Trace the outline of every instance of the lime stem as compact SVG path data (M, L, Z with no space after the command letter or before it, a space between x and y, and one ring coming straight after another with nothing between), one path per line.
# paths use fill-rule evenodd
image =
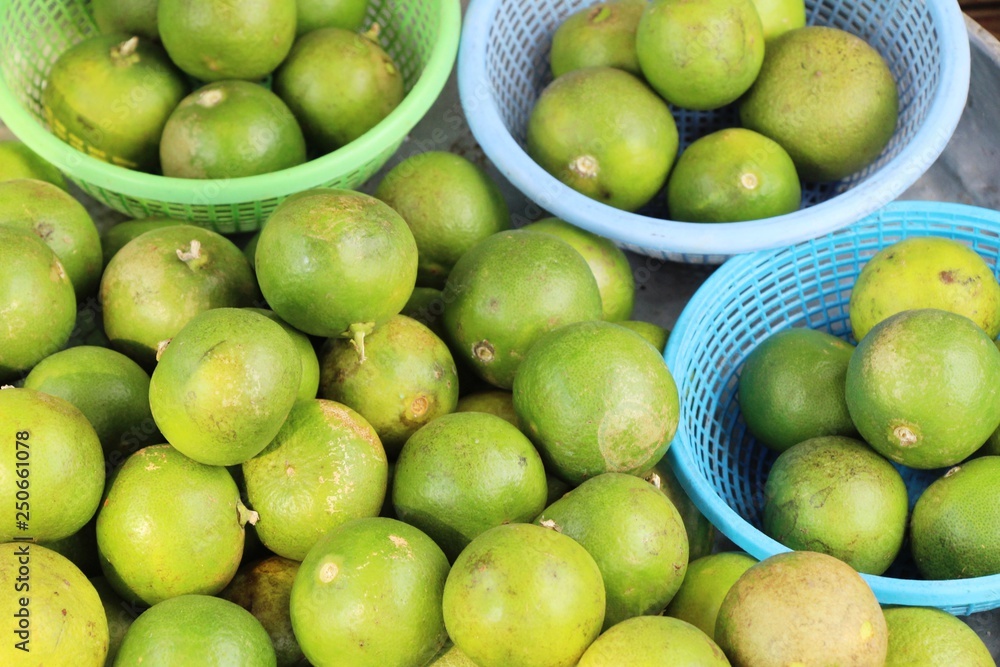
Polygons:
M166 350L170 343L172 339L167 338L161 341L157 344L156 349L155 359L158 363L160 361L162 356Z
M197 240L193 239L187 248L178 249L176 252L179 259L183 262L192 270L197 270L206 264L209 259L201 253L201 243Z
M238 498L237 503L238 522L242 528L248 523L251 525L255 525L259 519L259 513L246 507Z
M373 42L377 42L379 36L381 32L381 26L377 23L373 23L369 30L364 33L363 32L363 36Z
M351 343L357 351L359 355L359 363L364 363L366 359L364 340L366 335L372 332L374 325L373 321L372 322L356 323L350 325L345 336L351 338Z

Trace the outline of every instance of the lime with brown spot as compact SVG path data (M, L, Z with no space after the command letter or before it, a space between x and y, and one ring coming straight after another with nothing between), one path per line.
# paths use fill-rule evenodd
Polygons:
M587 262L597 282L602 299L603 320L617 322L628 319L632 314L635 298L635 283L631 267L624 252L610 240L574 226L557 218L547 218L524 226L523 229L550 234L564 240L581 254Z
M140 615L125 634L115 661L117 667L167 667L175 665L198 665L202 667L227 667L234 664L243 667L276 667L276 657L267 632L256 618L243 608L229 601L206 595L193 594L179 596L158 603Z
M276 554L295 560L302 560L312 546L330 530L352 519L376 516L381 509L387 486L387 463L384 451L374 430L358 413L339 403L321 399L297 402L274 440L259 454L244 463L243 468L250 505L260 514L255 528L263 544Z
M39 156L22 142L15 139L0 141L0 182L9 180L26 179L33 179L48 182L65 190L67 186L65 178L57 168Z
M0 388L0 432L7 434L0 445L0 475L6 482L1 489L0 542L10 541L17 537L28 537L38 540L51 541L69 537L85 526L97 509L105 483L105 471L100 442L93 428L82 412L66 400L31 389L8 387Z
M530 524L508 524L493 528L478 536L460 555L448 575L443 602L444 618L448 633L455 645L479 667L574 667L587 648L599 635L605 613L605 592L599 568L584 548L572 539L553 530Z
M851 327L856 340L861 341L874 326L891 315L905 310L936 308L968 317L984 330L991 339L1000 334L1000 286L991 268L977 252L956 240L929 236L907 238L884 248L869 259L858 276L852 289L849 304Z
M72 665L76 667L102 667L105 663L109 641L108 622L98 593L84 575L67 559L55 552L30 542L0 542L0 585L5 592L0 598L0 612L5 620L7 636L0 645L0 663L7 665Z
M676 385L661 356L638 334L611 323L594 321L572 324L553 331L537 342L528 352L514 380L513 401L522 427L539 449L550 470L571 483L578 483L605 472L620 472L643 476L665 455L679 422L679 400Z
M218 597L234 602L253 614L267 632L274 647L278 667L292 667L304 661L304 656L295 638L291 624L289 604L291 591L300 563L277 556L272 556L240 570L229 585L220 593Z
M688 541L682 519L671 501L646 481L630 475L607 473L588 480L545 509L533 522L568 536L580 543L594 559L600 569L606 592L605 629L635 616L659 614L671 600L683 581L688 563Z
M910 467L928 469L947 467L962 461L979 448L1000 425L1000 351L982 329L966 317L942 310L922 309L899 312L876 325L860 343L849 362L846 378L846 399L851 418L865 441L886 458Z
M606 631L586 650L577 667L617 667L624 664L634 667L685 667L689 665L701 667L729 667L730 663L723 652L712 639L697 627L676 618L648 616L642 616L625 620Z
M312 548L300 567L292 588L290 605L292 624L297 639L310 663L319 667L350 665L354 667L423 667L443 646L447 638L441 607L448 567L447 558L431 539L414 527L392 519L368 518L349 522L330 531Z
M642 76L636 49L636 30L646 4L643 0L619 0L607 2L601 2L574 12L561 23L553 35L549 59L553 77L558 77L570 71L590 67L606 66L621 69L637 76Z
M235 308L255 305L259 297L253 274L244 256L232 242L215 232L185 224L153 230L139 236L122 248L110 261L103 274L100 293L105 331L113 346L147 368L152 368L161 343L175 336L196 315L207 310L226 307Z
M0 260L5 268L0 277L0 303L5 304L3 322L0 326L0 383L17 379L46 357L64 347L69 339L76 321L77 304L73 286L56 254L33 234L24 230L0 227Z
M424 325L408 317L397 314L365 337L365 361L361 360L352 342L344 339L329 339L322 353L319 396L345 404L358 412L374 427L389 457L394 459L409 437L431 421L454 411L458 400L459 384L455 362L446 344Z
M496 416L482 413L456 413L441 417L416 432L403 447L396 465L392 494L394 508L399 518L420 528L439 544L449 558L454 559L476 536L500 524L530 522L544 509L547 493L544 467L541 459L529 440L513 426Z
M112 588L127 601L153 604L180 595L195 593L212 595L222 590L236 573L244 548L244 523L256 517L240 503L238 487L224 467L203 465L190 459L166 444L143 448L129 457L111 480L97 519L97 538L102 570Z
M468 362L477 375L498 388L511 389L517 370L529 349L546 332L574 322L600 319L602 314L601 295L595 279L583 257L564 241L539 232L516 230L492 235L467 252L453 268L444 292L444 324L450 346L455 354Z
M705 634L714 639L719 609L727 593L744 572L757 563L757 560L742 552L723 552L703 556L690 562L682 584L664 612L667 615L687 622L702 630Z
M884 610L889 636L885 667L937 667L945 665L961 665L965 667L995 667L996 663L984 642L965 622L940 609L923 607L895 607Z

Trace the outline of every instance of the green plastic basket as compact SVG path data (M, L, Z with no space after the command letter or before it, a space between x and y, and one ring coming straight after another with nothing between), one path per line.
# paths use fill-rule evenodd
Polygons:
M98 32L85 0L0 0L0 117L23 142L59 168L87 194L106 205L131 217L166 216L185 220L224 233L256 231L273 209L290 194L317 187L356 188L373 175L392 155L438 97L449 76L456 57L461 24L460 0L371 0L365 27L377 22L381 28L379 42L400 66L407 92L405 99L390 115L363 136L336 151L293 168L270 174L233 179L195 180L171 178L135 171L106 163L68 146L47 130L39 100L51 66L64 49Z

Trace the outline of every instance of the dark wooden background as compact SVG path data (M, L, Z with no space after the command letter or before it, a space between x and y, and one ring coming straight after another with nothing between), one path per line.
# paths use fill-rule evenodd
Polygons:
M963 10L973 19L992 33L1000 38L1000 1L996 0L960 0L960 4Z

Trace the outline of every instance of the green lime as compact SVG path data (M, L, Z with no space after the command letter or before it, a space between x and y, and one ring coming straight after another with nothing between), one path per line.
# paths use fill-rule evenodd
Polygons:
M426 667L479 667L469 659L458 647L451 645L446 645L442 652L429 663Z
M165 347L150 380L149 403L156 424L170 443L189 458L210 465L234 465L242 463L261 452L277 435L297 398L302 372L301 358L290 336L275 321L246 309L216 308L195 316Z
M353 338L362 357L364 336L402 310L414 288L417 265L417 248L411 232L403 219L387 205L376 199L358 192L330 189L316 189L290 197L275 209L261 234L256 251L256 270L261 289L271 308L288 323L307 334L326 337L345 336Z
M291 589L300 566L299 562L277 556L273 556L240 570L229 585L218 596L222 598L234 602L254 615L268 633L275 651L278 667L292 667L299 664L305 659L294 635L290 617L290 601Z
M235 482L225 468L196 463L168 445L156 445L141 449L129 457L111 480L97 519L97 541L104 575L116 592L128 601L151 604L180 595L195 593L214 594L222 590L236 573L244 548L244 524L251 516L242 505Z
M762 22L765 43L769 43L774 39L789 31L806 26L806 8L803 0L752 0Z
M0 182L0 226L13 227L33 232L49 246L58 257L75 289L78 302L82 304L86 297L93 295L99 283L103 266L100 237L90 215L81 203L58 187L47 182L27 179Z
M706 110L722 107L736 100L754 83L764 59L764 35L760 18L751 0L654 0L646 8L640 20L636 35L636 46L639 63L646 80L668 102L683 109Z
M638 78L622 70L608 67L595 67L572 71L556 79L542 91L529 117L527 128L527 153L544 169L568 186L591 198L619 209L633 211L648 203L664 184L677 152L678 144L677 128L669 107Z
M443 321L444 304L442 291L436 288L414 287L412 294L400 313L417 321L426 326L438 336L443 339L446 335L443 326Z
M64 399L33 390L9 387L0 388L0 433L8 434L0 442L0 476L5 482L0 489L0 505L3 509L0 524L0 542L10 541L17 537L48 541L69 537L84 527L96 512L105 483L104 463L99 438L82 412Z
M297 402L274 440L259 454L244 463L243 468L250 504L260 515L255 527L262 542L272 551L287 558L302 560L312 546L330 530L353 519L376 516L382 507L387 485L387 464L384 451L374 430L360 415L344 405L323 399Z
M312 548L300 567L292 588L290 605L293 630L305 655L317 667L348 665L352 667L423 667L440 649L447 638L441 610L442 597L448 570L448 560L435 543L416 528L392 519L368 518L349 522L330 531Z
M618 667L624 664L634 667L685 667L689 666L708 667L729 667L730 663L716 643L705 633L696 627L677 618L642 616L629 619L607 630L588 648L577 667Z
M160 602L141 614L126 632L114 664L118 667L170 667L184 665L197 665L201 667L276 667L276 657L269 636L258 620L246 610L231 602L207 595L191 594L176 597Z
M292 47L296 31L296 0L159 0L157 15L160 35L167 52L178 67L194 78L204 81L217 81L231 79L260 80L275 70L287 56Z
M213 231L187 224L152 230L132 240L115 255L106 267L101 281L100 298L103 309L103 324L108 337L114 347L147 368L152 368L161 343L176 336L186 324L198 314L214 308L235 308L251 306L260 298L254 276L244 256L232 242Z
M159 34L157 18L158 0L92 0L91 9L95 22L103 34L121 34L134 35L151 40L159 40Z
M688 538L689 560L694 560L711 553L715 544L716 532L714 527L701 513L684 490L665 456L643 478L662 492L669 499L682 518Z
M499 388L511 389L515 373L529 348L546 332L572 322L601 319L601 292L584 258L568 244L547 234L518 230L494 234L478 244L462 257L451 272L444 294L444 326L454 354L468 363L477 375Z
M380 183L374 195L396 210L408 224L416 240L419 255L417 284L438 288L443 286L451 269L462 255L484 238L510 227L510 217L507 205L499 188L482 169L461 156L446 152L432 151L411 156L393 168Z
M274 76L274 90L285 102L296 116L311 147L323 153L332 151L353 141L375 127L399 105L405 94L401 70L390 55L377 44L377 31L364 34L333 27L312 31L299 39Z
M743 574L759 561L742 552L724 552L703 556L689 563L683 582L665 611L666 615L688 622L701 630L710 637L714 638L719 608L730 589Z
M131 169L154 170L158 162L158 145L167 118L188 91L188 83L161 46L150 40L122 34L92 36L65 50L53 65L41 94L42 111L53 133L72 147L98 159Z
M38 540L38 544L58 553L71 561L86 577L93 577L101 573L96 540L96 511L94 516L81 528L69 536L56 540Z
M90 578L91 583L97 592L103 605L108 625L109 642L106 661L102 664L109 667L113 664L123 639L128 629L142 611L142 607L125 601L114 591L103 576Z
M679 419L679 400L676 385L662 357L638 334L610 323L594 321L567 325L546 335L529 350L515 377L513 395L515 409L525 431L538 447L550 470L573 484L605 472L621 472L639 475L646 473L663 457L676 431Z
M688 562L688 542L682 518L668 498L642 479L623 474L607 473L587 480L543 511L534 522L568 536L581 544L594 559L600 569L606 592L605 629L634 616L659 614L674 596L684 578Z
M0 263L5 268L0 277L0 303L5 304L4 326L0 332L0 382L10 381L21 376L46 357L64 347L71 335L76 319L76 300L73 286L57 256L35 235L25 231L0 226Z
M740 124L774 140L786 150L794 162L801 180L808 182L837 181L872 164L888 143L896 128L898 115L898 93L892 73L880 54L863 39L843 30L824 26L806 26L788 32L769 42L766 56L756 81L740 102Z
M779 452L810 438L826 435L855 436L857 431L848 412L845 391L847 368L854 352L852 345L826 332L804 328L791 328L771 334L755 347L747 357L740 375L737 395L742 415L751 434L766 447Z
M490 414L500 417L515 427L520 427L513 403L513 397L511 392L502 390L487 390L466 395L459 399L454 412L478 412Z
M663 355L670 335L670 330L650 322L630 320L617 322L617 323L639 334Z
M852 567L831 556L807 551L781 553L766 559L748 569L729 590L719 610L714 638L728 657L733 667L789 667L795 665L850 665L854 667L882 667L885 662L887 643L886 623L877 599L868 584Z
M646 4L640 0L614 0L595 4L578 10L565 19L553 34L549 61L554 78L571 71L591 67L605 66L618 68L637 76L642 76L636 51L636 30Z
M936 667L946 665L960 665L964 667L995 667L996 663L982 639L963 621L939 609L922 607L897 607L884 610L888 633L888 649L885 667Z
M126 456L132 452L132 441L128 435L151 427L155 431L149 404L149 375L131 359L113 350L91 346L80 346L57 352L39 363L25 378L25 387L63 398L79 409L94 428L107 458L116 453ZM156 437L153 432L147 437Z
M4 641L0 643L0 663L7 665L71 665L75 667L103 667L109 644L108 622L98 593L84 575L66 558L39 545L26 542L0 543L0 584L4 593L0 598L0 610L6 627Z
M984 456L966 462L951 469L928 487L918 499L913 511L910 525L911 547L918 568L927 579L957 579L990 575L1000 573L1000 555L994 547L1000 538L996 527L1000 524L1000 516L997 491L1000 487L1000 456Z
M761 134L741 128L727 128L696 139L681 155L671 174L667 187L667 201L672 219L691 222L735 222L761 219L786 214L798 210L801 202L801 187L792 159L781 146Z
M9 180L26 179L33 179L48 182L65 190L67 186L65 178L58 169L39 156L24 144L16 140L0 140L0 182Z
M601 294L603 319L607 321L617 322L628 319L632 313L635 297L635 283L631 267L624 252L608 239L596 235L556 218L547 218L524 226L523 229L545 233L561 239L569 244L581 254L587 262L594 276Z
M279 324L291 338L300 357L302 364L302 376L297 396L297 400L309 400L317 397L320 379L320 366L318 356L310 338L280 318L277 314L270 310L258 308L251 308L250 310L266 317Z
M322 354L319 396L340 402L358 411L373 426L389 457L395 458L407 439L426 424L453 411L457 405L459 385L455 363L446 344L429 329L412 318L396 315L365 337L365 358L363 362L351 341L335 338L329 340Z
M530 524L508 524L493 528L478 536L460 555L449 573L445 587L443 605L445 624L452 640L478 667L573 667L600 632L605 612L605 592L599 568L584 548L572 539L555 531Z
M161 164L164 176L197 179L229 179L271 173L296 166L307 161L305 140L294 116L281 99L262 86L245 81L234 80L217 82L203 87L181 101L166 123L160 145Z
M878 452L891 460L913 468L930 469L953 465L965 459L981 446L1000 425L1000 352L983 330L966 317L941 310L924 309L900 312L877 324L859 344L848 365L846 380L846 399L851 418L863 438Z
M894 243L882 249L868 260L858 276L852 289L849 304L851 327L856 340L861 341L874 326L891 315L906 310L929 308L945 310L967 317L981 327L991 339L1000 334L1000 285L983 257L969 247L955 240L941 237L912 237Z
M309 32L322 28L334 27L356 32L362 27L370 4L369 0L297 0L297 36L300 37Z
M547 495L545 472L541 459L529 440L513 426L499 417L482 413L457 413L441 417L416 432L403 447L396 465L392 491L393 504L398 518L420 528L439 544L452 561L477 536L496 525L529 522L544 508Z
M104 264L106 266L117 253L121 249L132 240L146 232L165 227L183 225L185 221L166 218L152 217L143 219L127 220L116 224L106 229L100 237Z
M766 534L792 549L815 551L835 556L860 572L882 575L894 561L902 546L908 515L908 498L906 486L899 472L888 462L864 443L842 436L823 436L804 441L783 452L774 463L768 475L764 490L763 529Z

